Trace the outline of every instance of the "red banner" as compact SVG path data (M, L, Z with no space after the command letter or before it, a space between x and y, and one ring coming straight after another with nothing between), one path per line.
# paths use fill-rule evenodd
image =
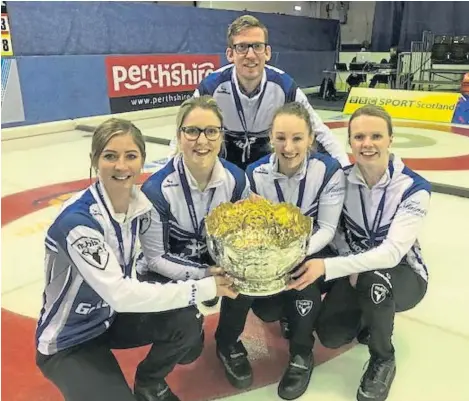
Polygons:
M111 56L105 58L108 87L108 94L110 98L131 96L192 91L196 89L199 83L209 74L220 67L220 57L215 55L175 55Z

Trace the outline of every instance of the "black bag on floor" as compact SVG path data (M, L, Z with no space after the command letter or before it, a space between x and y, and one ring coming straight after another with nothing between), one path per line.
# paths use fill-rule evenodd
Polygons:
M331 78L324 78L321 84L319 92L319 96L324 98L330 100L335 98L337 92L335 86L335 85Z

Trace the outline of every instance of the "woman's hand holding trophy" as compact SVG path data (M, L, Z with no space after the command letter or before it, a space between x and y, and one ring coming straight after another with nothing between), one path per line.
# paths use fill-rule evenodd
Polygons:
M235 299L239 294L233 287L233 279L226 274L223 268L216 266L212 266L208 268L209 275L214 276L217 288L217 297L226 296L230 298Z

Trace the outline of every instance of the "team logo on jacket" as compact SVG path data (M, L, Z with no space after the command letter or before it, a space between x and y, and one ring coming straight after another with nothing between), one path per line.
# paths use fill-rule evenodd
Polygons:
M311 310L313 305L313 301L309 300L296 300L296 307L298 311L298 313L302 316L306 316Z
M388 290L383 284L376 284L376 283L372 285L371 290L371 298L374 303L377 304L381 303L386 297Z
M151 219L150 212L148 212L142 216L140 220L140 234L145 234L145 233L149 228L151 224Z
M217 93L221 94L225 94L229 95L231 94L228 90L224 85L221 85L219 89L218 88Z
M103 270L105 269L109 260L109 253L105 245L101 240L97 238L87 237L81 237L72 244L72 245L78 252L83 259L89 264L98 269Z
M92 204L89 210L91 215L94 216L102 216L102 214L100 210L98 205L96 204Z
M168 178L164 181L163 188L174 187L178 187L179 185L179 183L175 182L172 180Z

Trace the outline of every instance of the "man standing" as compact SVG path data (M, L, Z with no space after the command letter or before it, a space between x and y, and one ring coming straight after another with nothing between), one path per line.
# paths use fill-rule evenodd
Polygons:
M290 76L279 69L266 65L271 58L271 48L268 43L268 30L256 17L245 15L236 19L228 28L228 46L226 50L226 57L231 64L223 67L206 77L195 92L193 96L210 95L214 97L223 113L226 132L225 138L226 150L225 158L242 168L271 152L268 133L275 110L286 103L296 101L302 103L308 110L316 137L318 151L327 153L338 160L342 166L349 165L349 160L344 148L310 105L305 95Z

